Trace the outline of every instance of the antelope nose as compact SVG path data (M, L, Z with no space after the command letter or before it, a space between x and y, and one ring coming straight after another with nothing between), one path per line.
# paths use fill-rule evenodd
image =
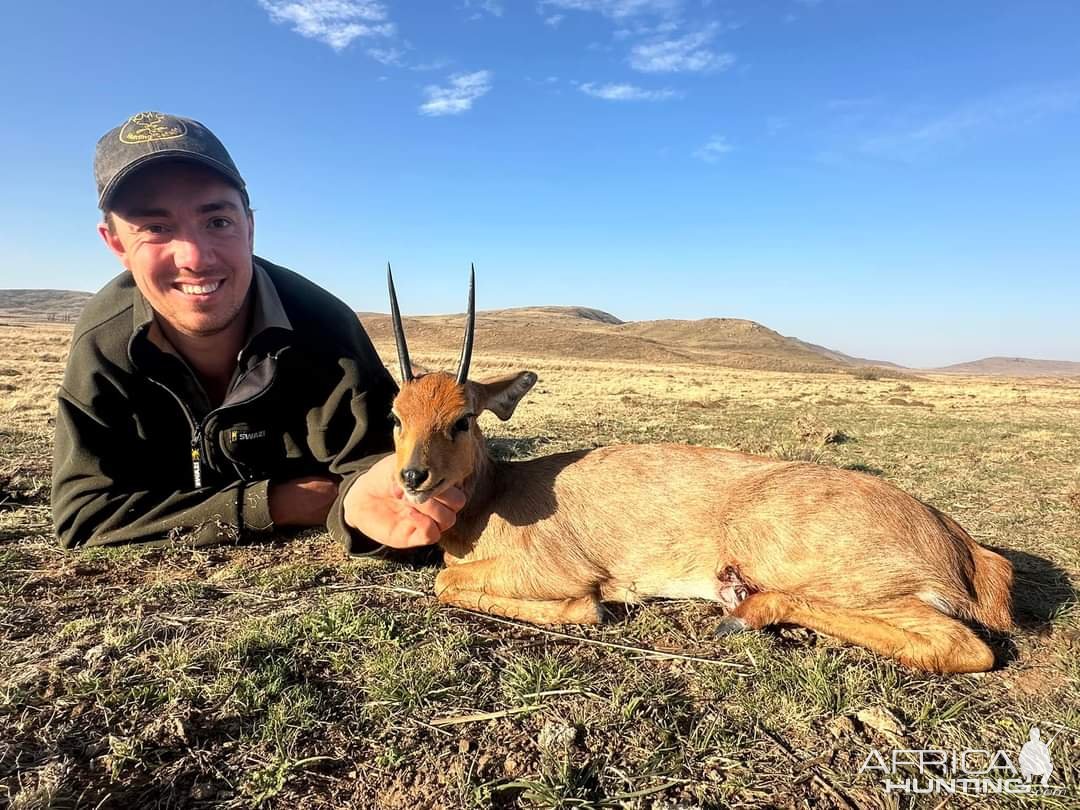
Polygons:
M429 476L429 471L416 468L408 468L401 471L401 477L407 487L414 490L418 488Z

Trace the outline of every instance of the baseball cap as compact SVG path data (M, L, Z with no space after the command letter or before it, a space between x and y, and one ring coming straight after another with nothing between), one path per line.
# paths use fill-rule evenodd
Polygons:
M99 207L104 210L123 181L136 171L154 162L166 160L184 160L196 162L215 170L237 187L247 201L246 185L232 159L219 139L199 121L152 111L138 113L104 135L97 143L94 161L94 170L99 198Z

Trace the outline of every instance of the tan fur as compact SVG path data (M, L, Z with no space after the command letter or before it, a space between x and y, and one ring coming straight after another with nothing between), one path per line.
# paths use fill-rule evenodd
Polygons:
M526 462L498 463L490 459L474 419L468 431L451 440L446 430L463 415L491 407L505 420L536 379L527 373L459 387L449 374L428 374L404 385L394 405L403 427L396 432L399 469L420 459L430 470L430 481L463 486L469 499L454 528L441 539L447 566L435 582L440 601L540 623L597 621L600 600L635 601L652 597L701 597L732 606L732 593L744 584L750 595L731 614L754 629L781 622L795 623L877 651L913 667L942 672L983 671L994 665L991 649L957 619L976 621L998 631L1011 628L1010 562L976 544L956 522L879 478L859 473L708 448L674 445L629 445L548 456Z

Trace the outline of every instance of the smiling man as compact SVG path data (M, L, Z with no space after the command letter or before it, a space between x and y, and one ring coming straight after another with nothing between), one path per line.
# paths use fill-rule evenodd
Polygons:
M63 547L186 541L202 545L270 533L277 527L323 526L352 553L365 553L385 545L402 548L432 544L452 523L465 498L457 489L417 507L406 502L394 477L389 412L396 389L354 313L342 302L297 274L254 256L254 220L245 183L223 144L200 122L148 111L134 116L99 139L94 166L101 211L100 236L125 269L87 303L74 334L56 416L52 503L56 530Z

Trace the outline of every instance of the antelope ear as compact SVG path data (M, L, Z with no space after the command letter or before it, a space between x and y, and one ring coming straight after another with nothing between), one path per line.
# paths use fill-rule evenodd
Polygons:
M477 412L490 409L502 422L510 419L520 401L537 382L537 375L530 371L523 371L483 382L470 382L474 397L474 406Z

